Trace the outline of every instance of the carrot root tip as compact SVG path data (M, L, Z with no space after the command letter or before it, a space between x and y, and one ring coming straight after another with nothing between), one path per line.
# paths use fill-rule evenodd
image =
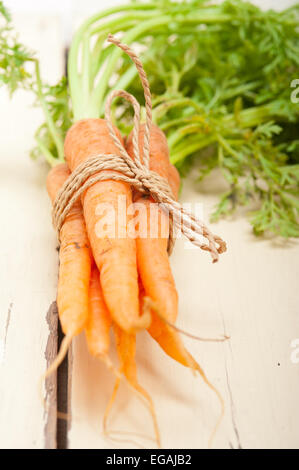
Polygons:
M198 341L207 342L223 342L230 339L230 336L225 335L225 334L217 338L201 337L188 332L177 326L173 323L166 319L161 311L155 302L149 297L144 297L144 303L143 308L145 312L152 310L153 310L164 323L174 330L180 333L185 336L189 337Z
M109 432L107 428L107 426L108 418L114 402L116 398L117 392L118 391L121 379L117 377L115 383L113 391L108 403L106 407L103 419L103 431L104 435L109 436Z
M41 379L43 381L49 377L53 372L55 372L60 365L63 361L68 351L70 345L72 341L74 335L66 335L63 339L61 343L60 349L56 357L47 370Z

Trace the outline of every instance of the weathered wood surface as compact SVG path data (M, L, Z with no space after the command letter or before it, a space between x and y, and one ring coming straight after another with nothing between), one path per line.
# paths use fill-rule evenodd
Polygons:
M49 326L46 319L47 313L56 295L57 259L55 234L51 226L50 207L45 187L47 166L30 161L28 154L33 144L33 133L43 117L41 111L32 107L34 98L23 92L17 92L10 102L5 89L0 89L0 138L1 142L0 173L1 236L0 259L0 283L1 287L0 308L0 448L45 448L45 430L52 429L52 438L47 437L47 445L53 448L55 436L55 420L52 413L49 422L40 397L39 380L46 367L45 351L49 338ZM62 70L63 61L60 25L55 17L43 17L22 15L15 18L16 25L25 43L39 52L42 57L42 69L49 81L56 80Z
M44 430L45 444L45 449L56 449L57 445L57 374L55 372L45 379L45 394L46 416L46 421ZM49 329L49 334L45 352L46 365L47 369L55 359L58 349L58 311L56 302L53 302L48 311L46 318Z

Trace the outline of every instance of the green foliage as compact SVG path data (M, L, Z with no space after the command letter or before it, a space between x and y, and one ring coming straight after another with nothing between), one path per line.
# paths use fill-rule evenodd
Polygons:
M4 7L3 2L0 2L0 85L6 86L11 97L17 89L22 89L31 91L36 96L36 104L41 105L45 113L46 120L37 131L35 136L37 145L31 152L31 156L34 158L41 155L52 165L58 161L62 161L62 151L64 136L71 123L72 118L71 109L66 79L63 77L56 86L50 86L42 82L40 78L39 68L39 64L33 53L20 42L17 35L14 31L8 10Z
M32 75L26 69L26 65L34 59L32 53L19 42L17 37L12 30L11 22L11 18L8 10L4 7L3 2L0 2L0 84L4 84L8 89L11 96L15 92L17 88L22 87L28 89L32 89Z
M147 48L142 58L149 76L155 104L154 113L156 122L167 133L172 159L184 176L195 163L199 171L199 178L204 179L214 168L220 168L230 188L221 198L211 219L216 220L231 213L240 205L248 206L259 201L259 209L249 215L255 234L269 232L286 237L299 236L298 214L299 179L298 174L299 152L298 137L299 105L290 101L290 82L299 76L299 40L298 5L283 12L263 11L249 3L236 0L226 0L209 15L213 20L200 22L194 27L174 23L171 31L139 39ZM184 2L187 14L205 13L197 1ZM141 92L139 84L135 79L127 89L139 97ZM230 15L230 21L221 21L222 15ZM212 3L206 1L205 9ZM201 152L209 146L209 151ZM167 8L171 8L169 1Z
M210 0L152 0L151 2L135 1L95 15L84 22L72 40L68 65L69 77L52 88L40 82L38 61L18 41L12 30L9 15L0 1L0 19L3 24L0 30L0 82L6 84L11 94L19 87L30 89L35 93L44 110L46 121L36 132L37 148L33 151L32 156L43 154L51 165L63 160L63 141L66 131L75 118L103 116L104 102L112 87L125 89L136 96L140 103L145 103L135 68L130 59L113 46L107 46L105 39L109 32L122 34L124 42L138 44L149 80L153 97L153 115L156 122L167 135L172 160L184 177L192 167L197 169L199 180L203 179L216 168L220 169L229 189L223 194L213 215L214 220L234 212L238 205L247 206L254 233L259 234L266 232L287 237L299 236L299 142L298 137L299 105L291 101L291 81L299 77L299 4L282 12L264 11L243 0L226 0L217 6ZM121 113L113 113L116 122L123 131L128 132L131 126L132 109L124 104ZM31 71L33 61L36 66L35 72ZM252 213L252 203L258 208Z
M64 76L56 85L52 86L46 85L43 89L43 94L49 114L58 131L61 141L63 142L66 133L72 124L73 118L66 78ZM59 159L58 149L52 135L46 121L37 130L35 136L38 144L31 152L31 157L35 159L35 158L44 156L46 148L49 151L54 159Z

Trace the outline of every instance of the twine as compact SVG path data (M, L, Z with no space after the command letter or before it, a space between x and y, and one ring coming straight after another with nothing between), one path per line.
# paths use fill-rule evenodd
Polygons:
M170 220L175 228L182 232L192 243L202 249L210 252L213 262L218 261L219 255L226 250L226 244L219 236L212 234L205 224L175 200L167 180L156 173L150 170L150 128L152 124L152 112L151 95L148 80L140 60L128 45L123 44L113 36L109 34L108 41L120 47L134 62L138 71L144 92L145 100L146 118L143 145L143 159L140 155L138 140L140 121L140 106L135 97L123 90L113 90L107 99L105 109L105 117L110 135L120 154L102 154L92 155L75 169L59 191L53 207L53 223L58 233L58 237L65 218L73 205L88 188L97 182L107 180L123 181L135 188L138 192L150 195L170 216ZM132 141L134 158L130 157L113 129L111 114L111 105L114 97L122 97L131 103L134 111L134 121ZM168 253L171 253L174 243L173 230L171 229L169 235ZM204 237L207 242L202 242Z

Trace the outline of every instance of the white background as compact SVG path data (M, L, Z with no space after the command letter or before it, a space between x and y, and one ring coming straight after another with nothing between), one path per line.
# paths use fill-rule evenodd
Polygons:
M32 14L37 13L43 13L46 15L52 14L59 15L64 24L65 35L67 42L70 38L71 31L74 18L80 17L82 19L99 10L109 8L123 3L127 3L129 0L41 0L7 0L3 2L10 8L12 13L28 13ZM262 8L273 8L278 10L286 8L297 2L294 0L254 0L251 2Z

